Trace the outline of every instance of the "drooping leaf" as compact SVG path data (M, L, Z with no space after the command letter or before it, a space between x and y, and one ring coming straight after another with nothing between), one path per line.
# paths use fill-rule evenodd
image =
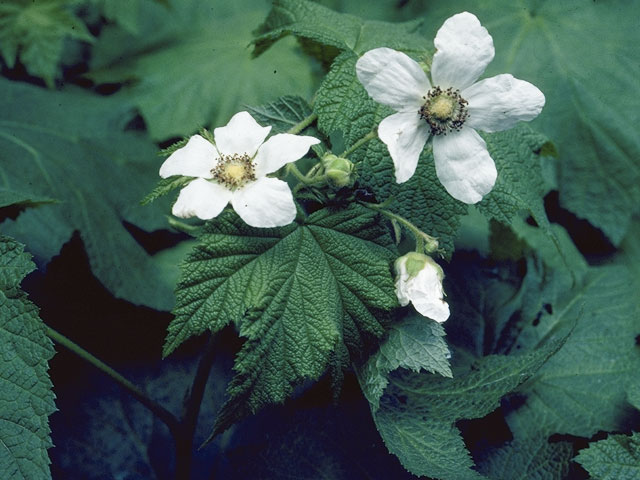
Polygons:
M74 231L78 230L85 246L93 272L103 284L117 296L133 302L161 309L170 309L172 305L171 285L165 282L153 260L126 230L123 220L146 230L155 230L167 225L160 208L141 207L138 202L151 188L157 176L158 163L155 145L138 135L121 131L130 117L128 107L111 98L94 97L77 91L51 92L31 86L3 81L0 108L5 114L0 123L0 174L8 189L18 192L28 192L34 196L58 199L59 203L28 210L13 221L3 223L3 230L26 243L38 262L48 262L69 239Z
M192 133L203 127L224 125L232 115L248 104L256 105L282 95L294 93L305 96L311 94L311 70L309 62L297 50L293 41L286 42L259 58L252 60L249 45L252 32L266 13L266 2L249 0L222 2L214 0L182 0L172 2L169 9L149 1L142 4L140 34L135 36L114 27L104 29L95 48L90 76L99 83L129 82L120 93L139 108L152 137L159 140Z
M276 229L256 229L247 226L236 216L224 216L206 224L198 246L183 264L183 273L177 289L177 304L164 348L166 356L186 339L207 330L217 331L230 322L235 322L246 342L239 354L234 368L236 375L229 388L229 397L216 424L216 431L222 431L232 423L268 403L284 401L293 385L306 378L316 378L326 370L332 352L338 348L358 348L366 336L382 336L381 314L397 305L390 268L394 253L384 246L391 244L387 232L379 227L377 215L368 209L354 205L343 211L319 210L303 222Z
M423 37L415 32L423 20L398 24L378 21L368 21L353 15L338 13L316 3L305 0L275 0L266 20L257 31L255 40L256 54L261 54L279 39L287 35L293 35L317 44L314 50L321 49L323 60L331 51L330 47L339 51L349 51L360 54L377 47L385 46L399 50L424 53L426 45Z
M472 0L453 2L438 0L425 3L425 35L431 39L445 19L456 13L467 10L477 15L494 39L497 54L483 77L507 72L535 84L546 95L546 105L533 126L541 129L558 147L558 178L561 204L603 231L615 245L619 244L628 228L632 216L640 211L640 138L635 127L640 121L640 97L637 79L640 75L639 51L636 47L639 36L636 19L640 14L640 3L617 0L602 2L586 2L575 0L561 2L530 0L515 3L493 0L480 3Z
M451 370L448 359L450 354L444 339L444 330L441 325L434 321L415 314L390 328L387 339L381 344L379 351L370 358L359 373L360 382L363 392L369 401L374 414L379 406L379 401L388 383L388 378L389 373L399 368L404 368L415 372L424 371L435 373L448 377L452 376Z
M482 477L472 469L473 463L457 428L454 424L458 420L482 417L498 407L500 398L515 389L537 371L540 367L562 344L565 338L559 338L537 350L523 355L511 356L489 356L476 361L470 369L454 370L454 377L450 379L426 373L411 373L405 370L391 375L387 389L374 416L378 428L389 450L397 455L407 470L416 475L422 475L447 480Z
M19 58L30 74L44 79L48 86L52 87L55 79L60 76L60 65L65 39L73 39L90 42L94 39L82 21L73 13L73 7L78 4L78 0L41 0L37 1L19 0L8 0L0 3L0 51L5 63L12 69Z
M591 443L588 448L581 450L576 459L589 473L594 480L632 480L640 478L640 433L634 433L630 436L622 435L610 435L604 440Z
M0 236L0 385L0 470L3 478L14 480L38 480L51 478L47 449L52 447L48 418L55 410L54 395L48 373L48 361L53 357L54 351L52 344L46 334L45 326L39 318L37 307L29 301L19 286L23 278L36 267L24 251L23 246L8 237Z

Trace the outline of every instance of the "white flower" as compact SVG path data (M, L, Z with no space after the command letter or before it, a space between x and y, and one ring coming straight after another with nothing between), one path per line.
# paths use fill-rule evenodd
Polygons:
M406 306L411 302L417 311L422 315L441 323L448 319L450 313L448 304L443 299L444 295L442 283L444 275L441 268L431 257L416 252L412 252L397 259L395 263L395 268L397 276L395 284L397 297L401 306Z
M538 88L509 74L502 74L476 82L495 55L492 37L473 14L464 12L447 19L437 33L434 43L437 50L432 60L431 73L432 84L419 64L404 54L388 48L380 48L369 51L358 60L356 67L357 76L373 99L392 108L398 112L382 120L378 129L379 137L387 146L395 167L396 181L402 184L414 174L420 154L429 138L433 134L433 153L437 176L448 192L455 198L469 204L478 202L493 188L497 175L495 165L487 150L486 144L474 129L490 132L502 131L512 127L519 121L530 121L540 113L546 99Z
M296 208L290 188L286 182L266 175L275 172L286 164L297 160L305 155L311 146L320 142L315 137L286 134L276 134L264 142L272 127L261 127L248 112L240 112L233 116L227 125L214 130L215 145L199 135L192 136L186 145L170 155L160 168L160 177L165 178L175 175L197 177L181 190L171 212L176 216L185 218L195 216L206 221L219 215L229 202L244 222L255 227L273 227L286 225L292 222L296 215Z

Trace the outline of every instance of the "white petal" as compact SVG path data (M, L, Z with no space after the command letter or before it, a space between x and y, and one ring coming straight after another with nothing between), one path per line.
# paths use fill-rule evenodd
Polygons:
M217 150L210 142L199 135L194 135L189 140L185 146L177 150L167 158L160 168L159 174L163 179L174 175L180 175L205 178L212 178L211 170L215 165L219 156Z
M244 222L253 227L266 228L288 225L296 218L296 208L291 191L287 183L276 178L263 177L239 190L233 193L232 206Z
M172 212L177 217L187 218L195 216L204 220L209 220L219 215L228 203L232 196L232 192L218 184L202 179L196 179L183 188L180 193L176 202L173 207Z
M448 304L443 299L444 294L441 280L438 276L437 271L433 268L426 267L420 271L418 275L409 281L407 289L413 305L416 310L422 315L438 322L443 322L448 319L450 313Z
M491 191L497 177L497 171L493 160L487 151L486 144L476 131L468 127L464 127L461 131L437 136L433 140L433 152L437 176L450 195L459 200L468 204L478 203L482 197Z
M277 134L268 139L265 143L261 145L254 160L256 176L259 178L276 171L286 164L297 160L303 157L308 151L311 146L320 143L320 140L310 136L301 136L289 134Z
M378 48L367 52L356 62L356 72L358 78L372 98L377 102L389 106L397 111L417 111L424 102L423 96L430 90L431 86L427 76L418 63L403 53L387 48Z
M545 97L539 89L530 83L516 78L509 74L501 74L476 83L462 92L462 97L468 101L469 118L465 121L467 126L489 132L501 131L511 128L519 121L530 121L540 113L545 103Z
M409 304L410 300L408 291L407 284L409 277L406 267L407 256L403 256L396 260L395 265L396 274L395 289L396 295L401 306L405 306Z
M415 171L419 157L430 134L430 128L419 116L417 110L409 112L394 114L382 120L378 128L378 134L380 138L387 146L395 167L396 183L402 183L411 178Z
M437 50L433 57L431 71L431 77L434 84L444 88L451 87L461 90L471 85L484 71L487 66L492 60L495 52L492 38L486 29L480 23L476 16L466 11L448 18L437 32L434 43Z
M261 127L248 112L239 112L233 116L225 127L221 127L214 129L214 135L216 146L222 155L231 155L235 153L242 154L246 154L253 157L259 147L270 132L271 127Z

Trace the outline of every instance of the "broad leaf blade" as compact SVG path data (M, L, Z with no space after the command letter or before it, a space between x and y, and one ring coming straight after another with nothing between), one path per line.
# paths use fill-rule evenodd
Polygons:
M158 140L190 134L203 127L224 125L232 115L248 104L256 105L293 92L303 95L311 95L311 69L309 63L298 53L294 41L286 42L258 59L252 59L248 45L251 39L251 32L259 23L266 11L266 2L249 0L230 2L191 0L172 1L170 10L147 0L142 6L140 34L135 36L114 28L104 28L94 51L90 76L100 83L129 82L119 93L139 108L152 137Z
M0 176L6 179L8 189L18 192L29 192L36 196L58 199L59 203L28 210L20 215L15 222L6 222L3 226L6 232L26 243L38 262L48 262L71 236L74 231L78 230L85 246L93 272L103 284L117 296L133 302L167 310L172 306L171 286L153 260L125 229L122 221L127 221L147 230L161 229L166 223L159 208L141 207L139 201L157 178L156 147L137 134L121 132L130 116L129 107L109 98L101 98L78 92L51 92L31 86L2 81L1 87L5 95L0 98L0 108L7 114L0 122Z
M316 378L326 371L333 350L359 347L365 338L382 336L384 313L397 305L390 269L394 253L386 247L390 242L387 233L379 227L377 214L356 205L341 211L319 210L302 223L276 229L256 229L247 226L235 216L228 214L206 224L199 244L186 259L177 291L176 317L169 327L164 353L168 355L183 341L208 329L215 332L234 321L247 341L238 356L235 366L236 375L229 389L229 396L216 425L216 432L224 430L233 422L269 403L283 401L296 383L306 378Z

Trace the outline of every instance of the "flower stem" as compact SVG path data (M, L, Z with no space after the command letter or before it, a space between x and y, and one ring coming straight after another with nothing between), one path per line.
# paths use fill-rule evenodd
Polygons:
M167 425L173 436L176 439L181 427L180 422L172 413L150 398L139 388L120 374L90 353L65 336L48 326L46 326L46 334L53 340L74 353L104 373L126 390L137 400L154 414Z
M312 124L317 118L317 114L313 113L308 116L295 125L285 133L293 134L297 134Z
M393 221L397 222L409 230L414 236L416 243L416 252L431 254L438 250L438 242L436 238L425 233L407 219L386 209L382 205L371 203L359 202L364 206L380 213Z
M372 129L368 134L361 138L349 148L339 155L339 157L346 158L356 150L363 145L372 139L376 138L376 131Z

